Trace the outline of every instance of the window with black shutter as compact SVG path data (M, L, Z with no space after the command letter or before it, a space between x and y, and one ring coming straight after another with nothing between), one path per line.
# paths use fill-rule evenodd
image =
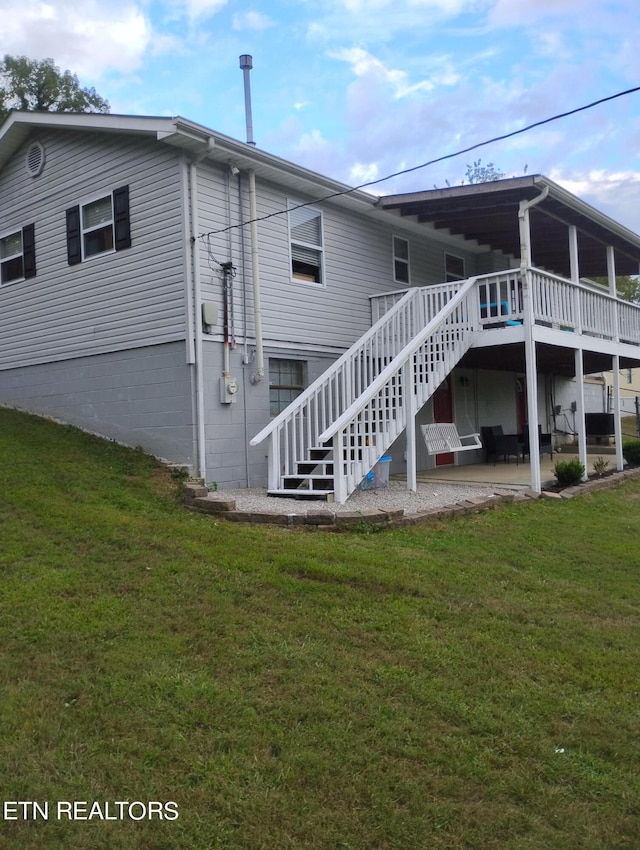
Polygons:
M129 186L124 186L115 190L110 194L87 202L67 210L67 241L68 261L70 265L76 264L93 256L129 248L131 244L131 237L129 207Z
M35 241L35 226L33 224L23 227L23 252L24 276L27 280L36 276Z
M68 264L72 265L80 263L82 259L80 227L80 207L76 206L66 210L66 226L67 244Z
M35 256L35 227L32 223L19 230L0 236L0 283L4 284L16 281L34 277L36 273Z

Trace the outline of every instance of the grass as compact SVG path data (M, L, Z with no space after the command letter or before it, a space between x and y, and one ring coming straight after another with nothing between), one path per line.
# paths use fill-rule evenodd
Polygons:
M148 456L36 418L0 409L0 459L3 467L0 609L0 773L3 801L49 801L50 818L0 820L0 845L25 850L307 850L631 850L640 846L638 573L638 483L563 503L516 504L442 524L374 534L327 534L219 523L182 509L171 477ZM57 820L57 801L176 801L178 820Z
M623 437L637 438L638 434L636 416L630 416L622 417L621 421L622 429L622 433Z

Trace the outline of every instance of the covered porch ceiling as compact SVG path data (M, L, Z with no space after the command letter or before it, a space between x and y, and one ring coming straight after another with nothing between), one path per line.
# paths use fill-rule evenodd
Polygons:
M493 370L526 373L525 348L524 343L513 343L499 346L477 347L469 349L457 365L462 368ZM538 342L536 346L537 371L541 374L570 378L575 377L575 364L574 349L546 344ZM610 371L612 367L611 355L592 351L583 350L584 374L591 374ZM640 360L620 357L620 369L640 367Z
M575 225L578 233L580 276L590 278L607 276L607 246L613 246L617 275L637 275L640 270L640 237L540 174L486 183L381 197L377 205L384 209L397 212L402 216L413 216L420 222L479 243L488 249L500 251L520 261L519 202L534 200L548 187L548 196L530 211L532 265L567 278L571 277L570 268L568 225Z

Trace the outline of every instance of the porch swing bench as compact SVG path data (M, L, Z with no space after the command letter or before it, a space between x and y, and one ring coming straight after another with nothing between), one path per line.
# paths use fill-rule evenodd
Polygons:
M479 449L483 447L478 433L459 436L455 423L433 423L420 426L429 455Z

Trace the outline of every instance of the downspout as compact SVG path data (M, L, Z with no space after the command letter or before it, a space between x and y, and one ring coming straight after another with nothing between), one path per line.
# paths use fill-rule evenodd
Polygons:
M542 488L539 448L538 421L538 394L536 348L533 337L534 311L530 272L531 254L529 216L530 209L543 201L549 194L548 184L537 197L528 201L521 201L519 209L519 222L521 261L521 277L523 282L525 349L527 396L527 414L528 420L531 478L531 486L534 491L540 493Z
M202 294L198 239L199 227L199 212L197 192L197 163L201 161L211 149L214 143L213 139L209 138L206 149L199 155L190 161L188 169L192 236L191 234L193 274L193 286L194 292L193 305L195 324L195 346L196 398L197 468L198 476L206 482L206 456L205 433L204 392L203 335L202 306Z
M196 399L198 467L198 476L206 483L205 424L204 417L204 388L202 302L201 277L199 254L199 246L197 236L199 229L199 221L197 195L197 165L193 160L189 165L189 181L191 204L194 304L195 332Z
M243 342L242 371L243 413L245 468L245 481L247 489L251 487L249 465L249 430L247 412L247 368L251 361L251 357L249 354L247 332L247 293L245 229L242 225L239 229L240 233L240 252L242 292L242 316ZM239 222L242 224L244 214L243 183L241 172L237 168L237 183Z
M257 223L257 207L255 173L254 168L247 171L250 213L250 227L254 316L254 323L256 343L256 368L250 379L253 384L259 383L264 378L264 360L262 330L259 261ZM254 146L251 99L250 78L250 72L252 68L252 55L244 54L239 57L240 68L243 70L247 145Z
M521 202L519 210L520 241L521 251L521 269L523 276L530 265L531 255L529 219L529 210L531 209L546 199L549 193L549 187L547 184L538 196L528 201Z
M256 368L250 379L253 384L259 383L264 377L264 359L262 329L260 281L257 223L256 185L254 169L249 169L248 174L248 181L250 213L251 258L254 308L254 323L256 346Z

